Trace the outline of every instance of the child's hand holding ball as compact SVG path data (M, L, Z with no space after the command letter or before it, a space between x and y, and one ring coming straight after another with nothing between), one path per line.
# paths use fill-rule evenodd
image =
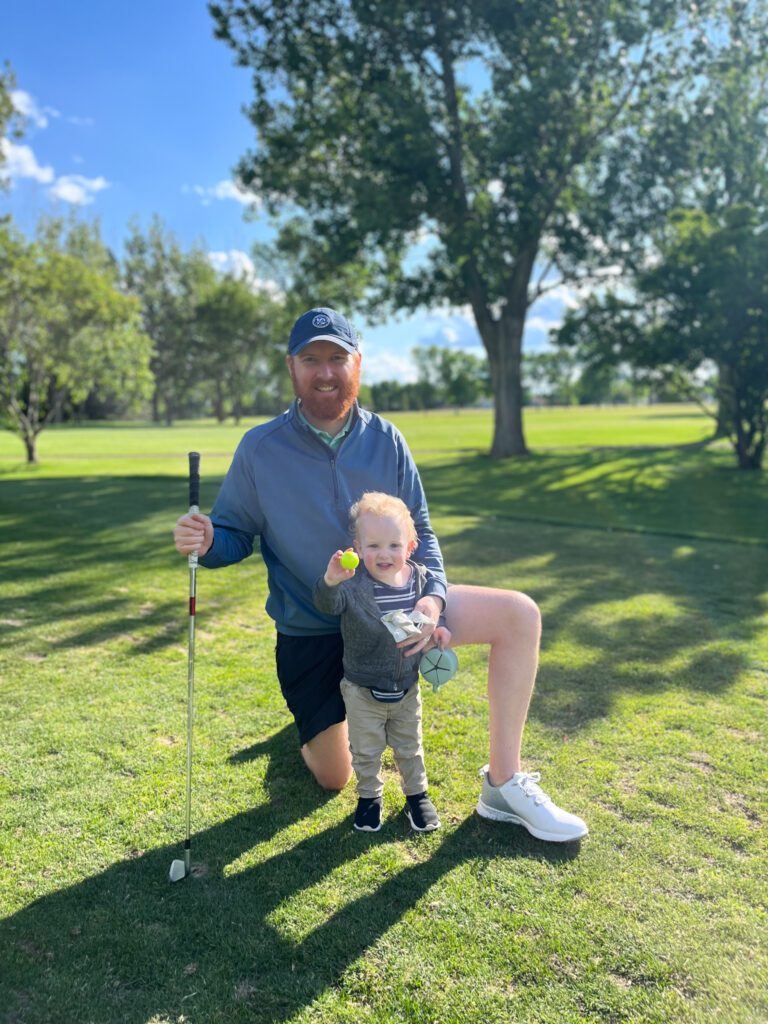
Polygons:
M359 557L352 549L348 549L341 554L340 563L345 570L352 570L356 569L359 563Z
M337 551L331 558L328 564L324 577L326 583L330 586L335 586L351 577L359 563L359 557L351 548L344 551Z

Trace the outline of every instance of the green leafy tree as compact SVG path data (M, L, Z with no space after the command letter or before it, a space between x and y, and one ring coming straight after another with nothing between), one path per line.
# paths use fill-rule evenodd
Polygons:
M684 206L702 209L708 214L721 214L742 204L753 206L764 220L768 217L768 9L765 4L741 0L725 5L720 32L723 39L709 73L707 87L698 99L690 135L694 173L691 177L690 196ZM736 411L730 407L733 397L729 364L717 366L717 397L718 435L729 434Z
M0 190L8 187L8 179L3 173L3 166L7 159L4 139L8 130L18 119L10 95L15 82L14 76L10 67L7 63L0 71ZM15 125L15 134L19 134L19 126Z
M699 33L684 33L698 8L665 0L549 0L470 3L457 0L367 0L285 0L281 3L226 0L210 4L218 36L234 48L239 63L252 69L255 97L248 111L257 133L257 147L240 162L238 178L275 212L293 204L304 216L287 224L281 240L294 261L296 281L330 280L334 273L364 282L364 288L339 297L342 304L360 303L379 312L444 302L470 306L488 356L495 406L493 456L526 454L522 420L522 336L528 308L551 285L553 268L575 273L589 255L605 257L612 224L631 217L630 238L654 192L622 173L630 149L644 175L658 177L663 138L654 132L654 116L664 126L671 110L690 96L692 71L701 49ZM428 253L414 262L414 244L427 232Z
M527 391L539 399L544 399L548 404L559 405L570 405L576 402L576 393L577 363L574 355L566 348L526 354L524 361L524 379Z
M740 469L761 469L766 443L766 402L768 398L768 232L760 214L753 207L741 206L711 216L701 211L684 211L672 221L674 233L665 250L662 261L639 280L639 294L648 299L654 314L647 333L648 354L653 365L675 364L694 371L709 359L726 372L719 385L728 412L724 425L734 448Z
M201 246L195 246L185 252L159 218L155 216L146 235L142 234L137 224L133 224L126 244L123 268L125 289L140 300L144 331L152 339L153 351L151 367L155 383L152 398L152 418L158 423L162 418L168 425L190 406L190 400L199 394L205 382L205 354L196 323L196 308L202 297L214 285L216 274Z
M427 347L417 347L412 350L412 357L417 366L418 380L426 397L430 398L430 406L441 405L451 405L459 408L472 405L479 397L490 393L490 384L487 360L460 349L453 349L443 346L432 345Z
M238 424L245 410L253 404L254 396L267 389L273 374L274 357L277 349L284 358L285 349L277 303L262 292L254 292L245 279L227 275L214 281L201 297L194 311L196 331L201 347L201 363L211 390L215 416L221 423L230 413Z
M399 411L409 406L404 405L404 384L395 380L384 380L374 383L370 386L371 400L374 411Z
M576 344L579 358L589 365L628 363L649 375L649 380L704 403L713 374L704 375L707 366L716 368L718 434L732 438L740 466L751 469L762 462L763 450L760 397L764 375L764 351L760 341L761 302L759 282L765 242L764 226L768 221L768 11L762 3L740 2L719 5L718 42L707 64L705 85L696 95L687 122L670 128L686 158L680 164L678 195L685 207L654 224L654 230L643 236L643 254L618 288L592 297L581 310L568 316L558 339L564 344ZM691 323L681 322L684 311Z
M80 403L92 392L102 394L119 391L127 400L140 401L148 396L152 381L149 365L151 342L141 331L139 304L118 291L113 280L60 247L56 236L44 231L39 239L29 242L9 227L0 227L0 390L7 427L20 435L24 444L28 463L37 462L37 439L42 430L61 414L67 403Z
M561 336L564 344L573 344L592 365L626 362L656 372L663 380L676 382L681 389L713 363L722 370L718 388L726 397L724 423L741 469L761 468L766 444L766 402L768 398L768 234L763 217L753 207L743 206L710 215L702 211L680 211L670 219L669 231L655 266L636 277L633 295L595 297L577 314L567 318Z

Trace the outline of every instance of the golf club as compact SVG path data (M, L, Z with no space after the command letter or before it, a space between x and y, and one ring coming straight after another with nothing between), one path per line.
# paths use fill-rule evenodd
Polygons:
M196 610L196 574L198 563L197 552L188 555L189 577L189 628L188 661L187 726L186 793L186 832L184 848L184 859L174 859L169 872L169 881L175 882L189 876L191 869L191 797L192 775L192 748L194 673L195 620ZM189 462L189 514L199 513L199 493L200 479L199 474L200 456L199 452L190 452L188 456Z

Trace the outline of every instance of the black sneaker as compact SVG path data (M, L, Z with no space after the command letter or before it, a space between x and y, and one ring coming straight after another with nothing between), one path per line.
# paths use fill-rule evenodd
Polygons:
M382 801L381 797L373 798L363 798L359 798L354 820L354 828L360 831L377 832L381 827L381 821Z
M419 832L433 831L439 828L441 823L434 806L428 797L426 791L416 795L406 796L406 805L405 812L413 829Z

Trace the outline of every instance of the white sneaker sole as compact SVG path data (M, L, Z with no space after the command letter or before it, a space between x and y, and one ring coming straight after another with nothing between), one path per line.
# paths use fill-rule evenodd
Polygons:
M353 823L353 826L356 831L367 832L378 832L381 828L381 822L377 827L367 826L360 826Z
M411 815L409 810L406 810L406 815L410 824L414 831L421 833L434 831L440 828L440 823L439 821L435 824L421 828L416 825Z
M491 820L522 825L530 834L539 839L552 842L570 842L578 840L587 835L589 831L586 827L576 834L566 835L544 831L533 826L517 815L491 807L479 799L476 808L477 812L481 817Z

